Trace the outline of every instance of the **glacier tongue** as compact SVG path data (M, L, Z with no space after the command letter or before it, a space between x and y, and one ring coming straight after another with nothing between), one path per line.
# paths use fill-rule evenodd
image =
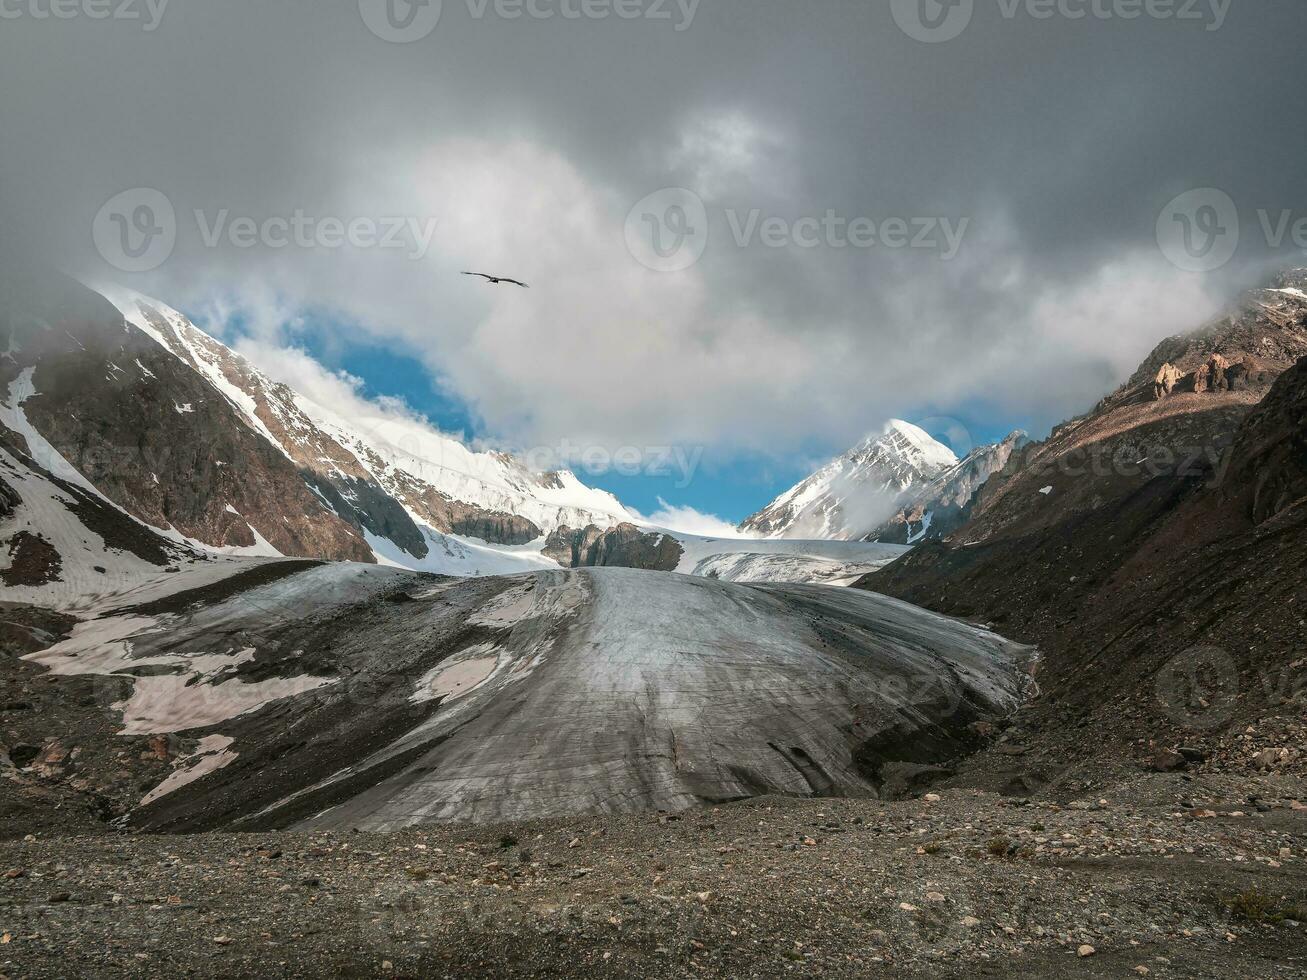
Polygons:
M132 821L154 831L357 828L383 830L447 821L502 821L598 811L653 811L768 794L876 796L885 791L896 762L921 760L921 732L940 762L972 744L971 722L1006 716L1028 693L1031 652L985 630L870 593L813 586L748 586L666 573L607 568L464 580L437 580L412 572L343 563L317 566L286 562L246 576L107 612L58 646L27 656L56 673L107 676L133 685L127 701L111 706L134 732L187 732L213 753L207 766L145 794Z

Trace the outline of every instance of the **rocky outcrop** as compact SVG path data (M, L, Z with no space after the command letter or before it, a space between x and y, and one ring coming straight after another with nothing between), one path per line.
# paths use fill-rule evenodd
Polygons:
M1171 394L1176 388L1183 376L1182 371L1168 362L1162 365L1157 374L1154 384L1154 400L1159 400Z
M458 535L479 539L491 544L514 545L524 545L541 537L542 530L528 519L515 515L495 512L450 500L448 524L449 531Z
M643 532L632 524L621 524L606 531L594 525L578 530L562 526L550 535L542 553L567 568L593 567L621 567L650 570L675 571L683 554L682 546L672 536L659 532Z
M581 567L588 551L604 530L594 525L581 529L575 529L565 526L559 527L549 535L542 550L543 555L557 562L565 568Z
M21 502L21 498L15 489L0 478L0 521L12 515Z
M1154 383L1153 400L1161 400L1175 393L1214 393L1235 391L1264 381L1264 373L1253 359L1242 360L1232 363L1220 354L1214 354L1188 374L1182 373L1178 367L1166 362L1159 371Z

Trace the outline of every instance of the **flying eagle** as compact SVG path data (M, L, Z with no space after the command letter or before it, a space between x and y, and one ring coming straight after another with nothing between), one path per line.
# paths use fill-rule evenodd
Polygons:
M491 276L483 273L473 272L463 272L462 275L473 276L477 276L485 279L492 284L499 284L506 283L518 286L522 288L530 288L527 284L511 278Z

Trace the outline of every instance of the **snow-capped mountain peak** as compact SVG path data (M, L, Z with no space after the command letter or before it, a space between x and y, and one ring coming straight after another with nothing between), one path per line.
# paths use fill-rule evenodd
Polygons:
M847 453L833 460L741 524L742 531L768 537L841 539L854 541L889 517L901 496L913 486L930 479L958 462L956 455L921 428L903 420L892 419L879 432L870 435Z

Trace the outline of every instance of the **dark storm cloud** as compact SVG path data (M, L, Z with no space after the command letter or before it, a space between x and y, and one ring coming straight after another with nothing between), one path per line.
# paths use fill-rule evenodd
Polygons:
M1305 7L1295 3L1115 0L961 0L972 16L959 36L934 44L915 39L898 24L912 3L603 0L446 0L430 33L403 44L376 35L423 29L432 8L357 3L0 0L0 213L7 243L90 276L112 277L180 304L219 297L273 326L304 305L339 309L366 329L416 347L497 433L516 440L681 441L785 450L818 434L837 447L895 413L950 413L966 402L1046 424L1085 407L1160 338L1215 311L1228 289L1268 265L1301 262L1291 223L1307 215L1302 183ZM678 271L652 271L629 255L623 238L632 205L663 187L689 187L703 202L708 237L699 260ZM114 194L141 186L162 192L176 213L176 241L167 259L141 275L108 265L94 246L91 225ZM1182 271L1157 244L1158 217L1177 194L1211 186L1229 195L1241 227L1231 260L1206 273ZM456 272L481 267L532 282L530 294L478 289ZM1190 237L1230 230L1227 210L1197 200ZM655 197L666 252L687 227ZM1269 247L1258 212L1291 219L1277 248ZM129 208L100 230L131 236L142 213ZM921 0L927 26L953 8Z

